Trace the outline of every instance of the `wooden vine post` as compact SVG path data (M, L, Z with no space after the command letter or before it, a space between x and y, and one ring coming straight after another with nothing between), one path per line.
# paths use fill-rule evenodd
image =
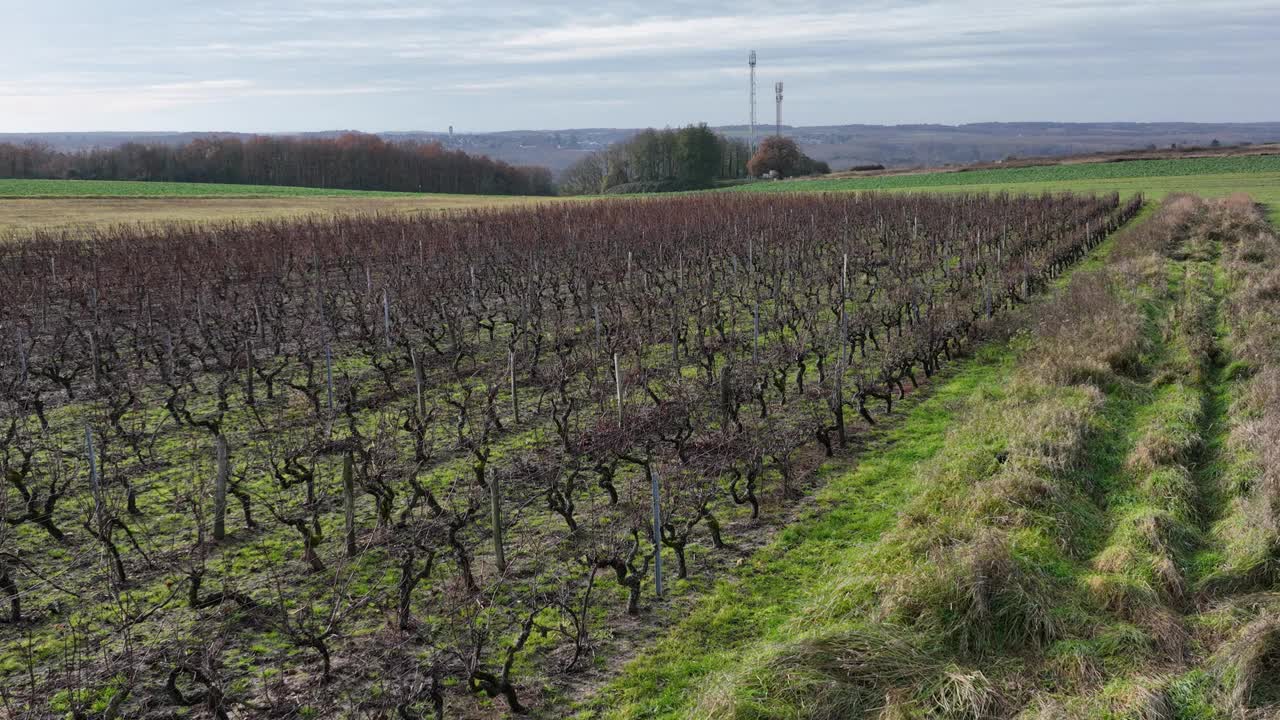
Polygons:
M216 471L213 513L213 538L216 543L225 540L225 518L227 506L227 493L229 478L228 448L225 434L218 434L215 445L216 461Z
M87 457L89 466L91 491L94 503L93 518L95 529L101 531L104 518L104 505L101 490L101 486L91 428L86 420L85 427L85 438Z
M840 290L841 304L838 333L839 353L834 384L833 407L839 446L843 448L847 446L847 433L844 415L844 406L843 387L848 358L848 331L847 310L848 284L848 256L846 252L843 259Z
M623 425L624 414L623 413L623 400L622 381L620 373L618 354L613 354L613 365L615 381L617 408L617 417L618 425L621 429Z
M332 364L332 354L330 345L326 344L325 351L325 361L327 392L327 407L330 414L332 414L334 407L333 375Z
M498 474L491 470L489 483L491 506L492 534L494 547L495 561L498 571L503 574L506 570L506 563L503 539L503 531L501 511L501 491Z
M732 388L732 363L726 362L721 369L719 385L722 429L728 430L732 417L732 403L733 399Z
M348 557L354 557L357 553L355 525L353 461L352 452L348 450L344 456L342 476L345 516L345 532L346 552Z
M514 351L509 351L509 381L513 419L515 423L519 423L519 402L515 370L515 356Z
M753 307L753 338L752 359L753 363L758 363L759 359L759 352L760 342L759 338L760 332L760 320L759 303L757 299Z
M415 380L416 402L416 407L419 417L425 419L426 415L424 383L424 373L421 361L419 357L415 351L411 349L410 353L413 366Z
M247 340L245 349L246 365L246 393L248 401L252 404L255 402L254 387L254 361L253 344L252 340Z
M655 547L654 554L655 580L655 590L657 597L662 598L664 593L662 559L662 528L660 494L660 480L658 472L650 466L649 471L651 482L653 529Z

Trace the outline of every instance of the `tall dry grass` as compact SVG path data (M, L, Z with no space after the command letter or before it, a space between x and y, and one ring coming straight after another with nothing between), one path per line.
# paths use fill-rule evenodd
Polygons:
M1218 203L1203 233L1222 242L1229 287L1224 307L1235 362L1230 368L1231 375L1240 380L1230 408L1231 424L1228 447L1236 461L1236 471L1229 475L1229 510L1217 529L1223 539L1226 561L1222 573L1215 577L1213 586L1249 590L1280 583L1280 241L1259 210L1246 196L1233 196Z

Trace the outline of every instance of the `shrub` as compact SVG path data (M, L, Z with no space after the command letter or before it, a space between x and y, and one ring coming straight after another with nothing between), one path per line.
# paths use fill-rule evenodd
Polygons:
M827 163L814 160L803 154L793 139L774 135L764 140L748 164L748 171L751 176L759 177L775 171L781 177L830 173L830 169Z
M711 185L703 183L676 179L657 181L642 181L623 183L609 188L604 192L608 194L628 194L680 192L707 189Z

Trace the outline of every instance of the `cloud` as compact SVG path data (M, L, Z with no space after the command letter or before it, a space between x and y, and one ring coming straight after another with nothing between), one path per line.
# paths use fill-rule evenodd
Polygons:
M0 84L0 103L23 107L28 111L39 114L62 111L114 114L141 111L154 111L192 105L205 105L252 98L285 98L372 95L400 92L400 86L380 84L349 86L274 87L260 85L247 79L215 79L180 82L137 85L107 85L70 83L51 86L14 83Z
M1209 112L1196 98L1197 91L1219 97L1234 87L1241 100L1215 106L1224 120L1242 113L1280 115L1280 97L1274 83L1257 85L1258 70L1280 63L1280 8L1274 0L1042 0L864 0L860 2L760 0L637 3L608 0L537 5L509 0L428 3L406 0L283 0L267 5L247 0L194 4L147 0L121 0L106 9L92 0L64 0L12 14L0 58L7 70L0 82L0 128L50 123L52 103L77 122L194 121L307 129L375 123L382 127L468 126L495 129L514 126L676 124L703 119L713 122L740 121L748 49L759 50L761 83L782 79L795 89L787 100L814 124L868 120L868 102L851 100L845 88L875 89L874 110L891 117L947 122L981 113L1003 120L1003 108L1048 119L1074 116L1087 101L1122 118L1177 111L1173 98L1182 97L1190 112ZM1038 97L1035 106L996 91ZM1158 95L1134 87L1159 82Z

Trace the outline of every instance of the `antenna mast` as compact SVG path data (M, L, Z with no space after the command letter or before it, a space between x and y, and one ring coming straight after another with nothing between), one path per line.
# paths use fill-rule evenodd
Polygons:
M782 109L783 95L783 82L779 81L775 85L776 107L776 128L775 135L781 136Z
M750 147L753 154L756 148L756 132L755 128L756 124L756 71L757 59L756 50L751 50L749 56L750 80Z

